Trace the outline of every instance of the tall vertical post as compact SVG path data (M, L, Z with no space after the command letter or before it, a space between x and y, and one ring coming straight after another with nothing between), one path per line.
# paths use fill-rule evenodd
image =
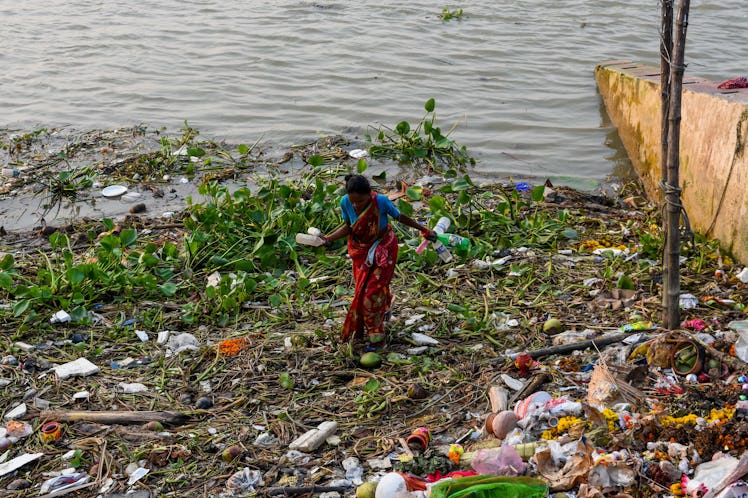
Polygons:
M682 206L680 199L679 174L679 153L682 83L684 71L685 47L690 0L679 0L670 69L670 77L671 87L668 120L668 131L667 176L664 184L665 196L665 255L663 299L663 317L664 327L668 329L678 328L680 320L679 306L680 286L680 272L679 268L680 250L680 221Z
M671 84L670 77L670 65L673 52L673 0L661 0L660 57L661 115L661 150L660 154L661 180L663 188L667 181L668 135L669 129L669 113ZM663 252L662 261L663 275L668 274L668 261ZM663 234L667 233L666 218L663 213L661 221Z
M660 42L660 53L661 57L660 64L661 104L661 165L662 181L667 182L668 131L669 127L670 81L670 64L673 53L673 0L662 0L661 19Z

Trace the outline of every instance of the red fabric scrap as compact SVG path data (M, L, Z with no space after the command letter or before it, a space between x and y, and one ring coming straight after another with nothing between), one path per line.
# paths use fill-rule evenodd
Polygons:
M735 89L748 88L748 79L745 77L737 77L725 81L717 85L717 89Z
M436 482L442 479L447 478L465 477L470 476L479 475L473 471L453 471L446 474L443 474L438 470L433 473L426 476L427 480L430 482Z

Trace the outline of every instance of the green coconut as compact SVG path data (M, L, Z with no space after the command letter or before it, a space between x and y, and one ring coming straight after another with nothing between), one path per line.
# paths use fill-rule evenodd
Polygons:
M383 360L381 356L375 352L367 352L361 356L359 362L362 367L369 369L373 368L377 368L381 365Z
M556 318L552 318L545 321L543 325L543 332L547 334L556 334L564 331L562 321Z

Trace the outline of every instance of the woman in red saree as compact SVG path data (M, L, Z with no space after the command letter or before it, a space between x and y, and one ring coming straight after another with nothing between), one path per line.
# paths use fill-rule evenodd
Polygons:
M359 175L347 175L346 180L346 194L341 200L341 210L345 224L328 236L323 236L327 246L335 240L348 236L348 252L352 261L355 292L342 329L342 340L357 339L366 339L372 349L382 345L385 338L384 325L385 317L390 308L392 301L390 283L394 274L398 251L398 240L389 222L389 217L420 231L423 236L432 239L436 233L400 212L388 198L373 191L366 177Z

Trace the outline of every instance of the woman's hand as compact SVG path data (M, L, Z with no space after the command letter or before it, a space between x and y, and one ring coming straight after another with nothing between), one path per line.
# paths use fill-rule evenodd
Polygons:
M428 240L432 242L435 242L437 238L437 233L433 230L429 229L425 228L427 229L421 230L421 234L424 238L424 239Z
M320 234L320 238L324 241L324 246L328 248L331 246L333 241L331 240L329 236L321 235Z

